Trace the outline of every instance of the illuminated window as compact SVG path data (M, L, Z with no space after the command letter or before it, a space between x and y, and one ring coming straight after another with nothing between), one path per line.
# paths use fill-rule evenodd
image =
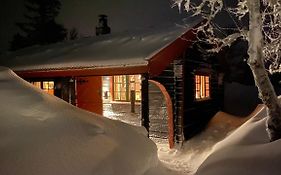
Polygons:
M30 83L34 84L33 85L37 87L42 89L44 91L52 95L54 95L54 81L35 81Z
M41 82L31 82L35 87L36 85L36 87L41 89Z
M130 80L130 90L134 90L135 92L135 99L136 101L140 101L141 99L141 75L131 75L129 76Z
M116 101L130 101L130 91L133 90L135 91L135 99L136 101L140 101L141 99L141 75L122 75L118 76L114 76L113 79L113 91L114 89L113 96L114 94L113 99Z
M124 75L120 75L122 76L115 76L113 77L114 85L114 100L119 101L126 101L127 99L126 95L127 89L126 76Z
M195 75L195 99L198 100L202 100L209 99L210 97L210 77L208 76L199 75Z
M42 89L46 92L50 94L54 95L54 82L52 81L45 81L41 82L43 83Z

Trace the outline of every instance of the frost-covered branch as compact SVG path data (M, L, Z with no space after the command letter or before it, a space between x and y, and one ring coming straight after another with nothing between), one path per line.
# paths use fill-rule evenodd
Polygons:
M249 10L247 0L239 0L228 7L224 2L228 2L221 0L201 0L194 2L191 0L174 0L175 5L179 6L180 11L183 7L187 11L192 12L193 16L199 15L205 20L205 24L201 25L197 30L202 33L206 36L208 42L215 47L211 50L216 52L226 46L230 45L239 37L248 40L248 32L249 24L244 21L248 21L249 15ZM268 66L266 67L270 73L277 72L281 72L281 65L280 61L281 51L280 47L281 39L281 0L262 0L261 7L260 7L262 22L262 31L264 39L263 48L264 60ZM225 27L221 27L217 24L216 19L219 15L222 15L222 13L227 14L229 19L232 23L233 28Z
M266 70L265 63L270 73L281 72L281 65L280 61L281 51L280 47L281 39L281 0L254 0L238 0L230 7L226 7L222 0L202 0L198 3L194 5L188 0L176 0L179 7L183 4L187 11L192 11L194 15L199 15L205 19L206 23L197 29L197 30L205 35L204 38L207 42L211 44L213 48L211 51L220 51L223 47L231 45L236 40L241 37L248 41L248 64L252 71L256 85L259 91L259 95L263 102L268 108L268 117L266 126L270 141L273 141L281 138L281 105L277 98L276 94L268 76L268 71ZM237 30L224 33L223 28L216 24L216 17L223 12L229 14L230 18Z
M245 12L242 1L239 4L243 10L239 11L239 18L237 16L233 15L234 11L232 8L227 8L225 5L223 0L202 0L199 2L194 2L190 0L174 0L174 6L178 6L180 11L183 7L187 11L192 12L192 15L195 16L200 15L204 20L204 24L203 24L197 28L197 32L204 36L204 41L210 44L214 47L208 51L217 52L226 46L229 46L239 38L247 38L247 32L239 23L239 19L244 18L246 11L244 14L243 9ZM232 20L233 27L228 27L222 26L215 21L216 18L223 10L228 17L228 18ZM197 39L202 40L202 37Z

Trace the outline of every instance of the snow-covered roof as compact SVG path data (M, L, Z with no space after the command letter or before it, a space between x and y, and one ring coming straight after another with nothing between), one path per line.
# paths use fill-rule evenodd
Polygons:
M178 39L182 40L184 42L188 43L187 38L181 39L183 36L201 21L198 19L190 19L189 24L181 25L177 25L175 24L164 27L138 30L138 31L125 32L117 34L111 34L102 36L85 38L73 41L68 41L45 46L36 46L3 55L0 56L0 65L8 67L15 71L41 71L60 70L83 69L117 68L124 67L122 68L131 67L143 67L142 71L148 71L147 67L150 61L154 58L156 54L165 49Z

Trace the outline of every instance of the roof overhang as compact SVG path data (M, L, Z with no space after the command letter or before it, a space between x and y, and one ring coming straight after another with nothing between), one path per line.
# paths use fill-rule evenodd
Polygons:
M124 67L117 67L97 68L78 68L80 69L74 68L63 69L49 70L33 70L19 71L15 71L20 77L29 78L33 78L40 77L44 78L55 77L67 77L88 76L100 76L115 75L136 74L140 74L147 73L148 71L148 66L128 66Z
M127 33L120 35L116 35L99 37L87 38L74 42L68 42L60 43L48 46L41 46L25 49L18 52L12 53L0 59L0 64L10 68L23 78L48 77L100 76L107 75L138 74L148 73L150 77L158 76L171 62L184 54L186 50L192 43L196 37L194 30L202 20L194 20L187 26L179 26L175 25L169 28L161 28L161 30L143 31L139 33Z
M136 74L141 74L148 73L150 77L153 77L159 75L175 58L179 58L185 51L190 45L196 36L193 31L194 30L189 30L181 36L151 57L148 61L147 64L130 66L125 66L101 67L70 68L59 69L39 70L33 70L15 71L19 76L27 78L40 77L56 77L77 76L100 76L113 75Z
M148 72L150 77L153 77L159 75L164 69L168 67L169 64L173 62L173 60L174 60L182 56L184 56L184 54L187 48L190 47L190 46L195 39L196 37L196 35L193 29L191 29L178 38L153 56L149 61L148 68L149 72Z

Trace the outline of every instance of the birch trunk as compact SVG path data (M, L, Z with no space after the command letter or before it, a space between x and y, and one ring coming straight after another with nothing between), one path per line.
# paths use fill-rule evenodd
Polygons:
M256 86L257 86L259 91L259 95L263 102L268 108L268 118L266 124L266 129L268 133L270 141L273 141L281 138L281 108L277 97L272 85L270 81L264 65L263 58L264 57L262 49L263 47L262 22L260 8L260 0L248 0L249 16L250 14L249 25L249 45L248 52L249 56L248 63L251 69L254 76Z

